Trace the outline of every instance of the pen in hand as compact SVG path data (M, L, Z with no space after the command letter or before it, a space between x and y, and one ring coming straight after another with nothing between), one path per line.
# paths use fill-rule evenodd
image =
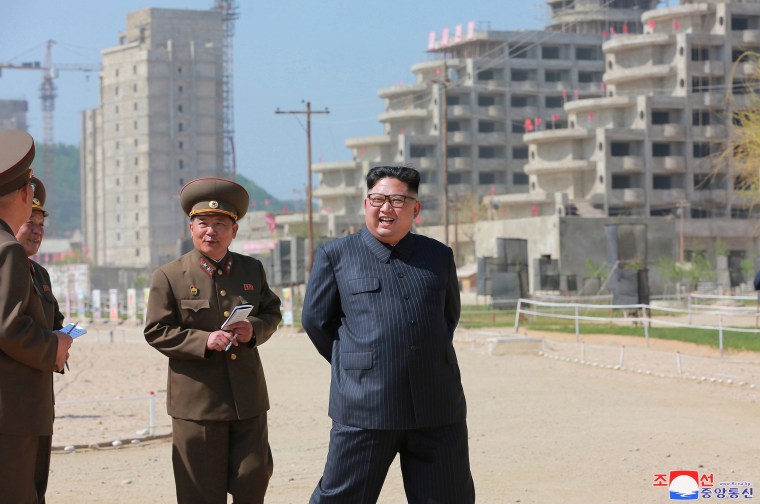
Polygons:
M77 327L78 323L78 321L65 333L70 335L73 330ZM67 370L70 370L70 368L68 364L68 361L65 361L65 366Z

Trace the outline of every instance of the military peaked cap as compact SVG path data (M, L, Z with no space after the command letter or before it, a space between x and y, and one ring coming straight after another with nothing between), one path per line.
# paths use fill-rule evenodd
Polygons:
M37 210L42 212L46 218L49 214L44 208L45 203L46 199L46 191L44 185L40 179L35 176L32 176L31 180L34 191L34 196L32 202L32 209L33 211Z
M28 133L16 130L0 131L0 197L20 188L29 181L32 173L30 167L35 155L34 140Z
M198 178L185 185L180 192L180 203L184 212L190 217L201 214L220 214L230 216L234 221L242 218L247 211L249 203L249 194L243 186L229 180L218 178Z

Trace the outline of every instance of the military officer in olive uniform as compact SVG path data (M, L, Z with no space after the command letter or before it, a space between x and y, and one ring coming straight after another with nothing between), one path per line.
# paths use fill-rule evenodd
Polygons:
M49 214L44 208L46 197L46 190L43 183L36 177L31 178L34 194L32 205L32 212L28 221L24 223L16 234L16 238L24 248L29 258L37 254L44 238L45 219ZM30 259L30 267L35 288L42 302L48 324L47 329L58 330L63 327L64 316L60 311L59 305L52 291L51 282L48 271L34 260Z
M280 300L269 288L261 262L251 257L229 252L228 247L237 234L237 220L247 212L249 196L243 187L231 181L215 178L202 178L191 181L180 192L180 204L190 219L189 227L195 249L154 272L149 295L145 336L148 343L169 358L167 409L173 420L173 462L177 500L183 504L226 504L228 492L236 504L262 503L273 468L267 428L268 395L262 366L257 348L271 337L281 320ZM234 307L242 304L254 305L250 317L221 331L221 326Z
M31 182L33 190L32 211L28 221L23 224L16 234L16 239L24 248L28 257L34 288L42 304L45 316L45 328L49 330L60 330L63 326L64 315L60 312L58 303L52 291L50 277L48 271L38 263L31 259L39 251L44 235L44 223L48 213L44 208L46 197L45 187L39 179L33 176ZM39 503L43 504L48 481L50 454L52 443L52 436L46 436L46 440L41 437L35 479Z
M31 215L34 195L30 180L31 174L30 166L34 157L34 142L27 133L18 131L0 131L0 500L16 504L38 504L44 501L44 486L40 494L39 479L40 467L44 467L45 477L49 468L50 446L54 417L52 371L63 369L72 341L70 336L58 331L50 330L41 299L33 285L27 253L14 236Z

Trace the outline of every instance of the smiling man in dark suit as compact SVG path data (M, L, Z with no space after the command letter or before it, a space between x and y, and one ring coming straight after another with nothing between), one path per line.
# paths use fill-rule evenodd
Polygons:
M333 366L328 413L333 421L325 471L311 498L311 503L376 503L391 462L398 452L408 502L465 504L474 502L475 496L469 462L465 399L452 339L460 314L460 297L452 249L437 241L409 232L422 206L417 198L420 179L418 171L405 167L385 166L372 168L366 177L368 193L364 203L366 229L319 248L309 279L301 322L317 350Z

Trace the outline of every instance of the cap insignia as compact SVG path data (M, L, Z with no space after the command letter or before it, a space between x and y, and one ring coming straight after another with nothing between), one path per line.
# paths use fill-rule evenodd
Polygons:
M219 207L219 203L215 200L211 200L209 203L209 207L213 209L215 209Z
M190 289L191 294L194 296L198 296L199 292L198 288L194 285L192 285Z

